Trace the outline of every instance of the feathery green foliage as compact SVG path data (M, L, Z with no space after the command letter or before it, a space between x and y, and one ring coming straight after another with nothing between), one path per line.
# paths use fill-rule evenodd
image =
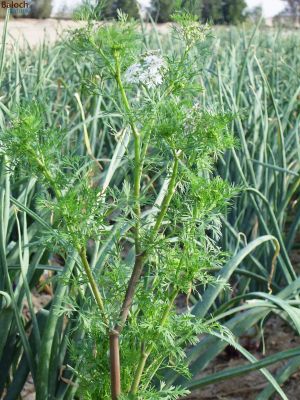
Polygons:
M135 28L121 12L117 23L93 28L88 35L85 29L76 33L71 50L77 50L79 55L96 54L92 62L104 70L104 76L115 80L115 91L120 94L118 107L124 115L124 127L128 126L132 133L134 149L134 160L132 168L133 181L132 188L128 193L129 202L125 208L118 203L122 196L114 196L115 201L107 206L109 192L92 189L87 170L78 166L78 159L59 157L59 149L62 145L62 135L58 128L48 131L43 130L42 113L36 107L21 109L20 114L0 139L3 152L18 168L27 170L51 192L39 201L39 208L44 207L51 217L55 245L60 240L61 254L65 258L77 251L98 307L100 331L90 338L101 360L93 366L89 363L88 369L81 369L79 381L89 381L84 396L103 399L116 398L121 394L110 379L109 369L114 373L107 357L109 332L118 332L121 355L121 373L122 393L145 398L148 387L161 368L179 364L184 356L184 347L196 341L200 333L209 332L214 328L199 321L195 323L189 313L178 315L173 311L174 301L179 293L187 293L198 285L214 281L208 274L211 267L217 265L220 251L214 242L206 233L207 228L213 230L220 211L234 192L220 179L209 180L209 175L216 157L234 143L226 128L228 121L226 116L209 114L180 103L180 96L173 97L173 81L163 82L169 64L158 54L146 53L143 64L134 64L126 70L123 78L124 61L135 57L136 39ZM117 223L133 219L134 226L132 231L134 259L133 272L128 271L128 277L114 271L118 266L123 267L124 262L121 249L130 238L120 235L114 246L118 262L115 267L110 257L102 273L103 284L99 286L91 270L85 249L89 240L103 240L108 229L107 218ZM141 215L143 203L142 197L152 195L151 190L140 192L143 188L143 166L149 156L148 151L156 152L156 141L165 145L158 147L158 158L168 158L167 173L171 175L168 187L152 224L144 221ZM177 33L181 33L186 43L186 49L177 64L182 64L195 43L204 40L205 33L193 18L186 14L181 18L176 15ZM135 105L131 106L123 81L134 84L137 77L131 73L138 67L142 71L138 81L144 93L142 101L148 106L148 113L140 120L133 117ZM37 397L49 396L47 388L38 382ZM169 208L174 216L172 229L167 225ZM90 357L91 351L89 345L81 357ZM154 370L152 364L158 357L162 359ZM205 169L199 167L203 157L206 161ZM167 398L161 389L159 398ZM167 94L170 99L170 103L163 100ZM117 296L107 293L118 290ZM165 127L169 125L172 130L167 133ZM147 174L154 174L148 166ZM90 383L95 390L90 394ZM183 99L185 94L183 89L180 94ZM146 130L142 129L145 120ZM79 290L74 288L77 297ZM178 398L179 392L172 397ZM169 240L176 239L176 244Z
M144 142L150 134L144 165L140 196L141 216L140 243L149 253L130 313L120 337L123 391L130 390L134 372L131 365L140 362L142 336L146 339L150 352L139 387L141 398L177 398L194 385L192 379L233 340L226 327L238 337L277 311L294 329L297 325L299 282L296 278L287 252L293 248L299 221L297 198L299 183L299 151L297 109L297 74L291 75L290 68L297 70L299 58L295 50L300 43L293 35L273 36L263 31L251 38L246 30L241 38L236 30L217 32L212 55L199 44L182 63L177 61L184 53L181 42L161 38L165 63L162 69L163 82L154 89L130 82L124 85L133 112L127 112L108 64L115 63L114 52L108 49L109 63L103 62L97 48L78 33L86 52L80 63L73 54L76 40L67 48L43 46L38 52L2 54L2 92L7 96L1 98L1 138L5 157L1 154L1 185L0 210L3 223L0 232L0 291L0 369L0 391L8 390L9 396L19 396L29 371L33 376L38 398L45 400L45 387L50 396L62 399L73 398L76 392L91 398L110 391L107 329L103 320L109 315L111 323L119 319L118 313L135 260L134 248L136 217L133 189L134 143L129 125L135 123ZM53 300L36 313L31 307L28 324L21 318L23 298L31 300L23 277L33 289L43 270L53 271ZM82 248L72 251L78 245L78 241L87 247L88 259L105 304L105 314L100 313L90 293ZM176 181L177 186L156 236L151 235L172 178L173 151L179 159ZM165 324L161 325L162 312L170 303L174 281L188 303L185 314L176 314L173 307ZM132 64L141 62L138 54L143 45L134 47L120 61L121 79ZM194 90L200 84L206 91L198 91L194 117L186 115L194 105L187 75L190 70ZM225 217L226 201L234 192L232 185L244 187ZM56 195L53 184L37 161L43 153L44 160L62 196ZM288 378L300 362L295 356L280 376L281 382ZM280 354L262 364L258 363L242 348L238 347L256 369L280 359ZM269 397L275 389L285 398L273 378L264 371L271 386L266 389ZM232 146L234 134L239 137L238 147L223 154L218 151ZM237 298L224 289L230 280L235 283ZM150 35L143 39L155 50L157 37ZM217 154L219 174L230 184L213 177ZM37 95L45 107L28 106ZM190 133L195 131L200 143L184 135L185 129ZM74 97L76 92L85 108L82 114ZM84 223L91 212L95 217L95 225ZM198 119L206 126L204 136L197 127ZM275 249L279 254L276 266L271 261ZM172 133L164 118L169 121L178 135ZM227 370L223 375L235 376L238 372ZM142 58L160 53L143 52ZM19 124L26 126L24 140ZM180 85L180 76L185 79L185 85ZM88 131L88 142L84 133L84 126ZM219 248L234 254L232 258ZM197 333L204 333L199 343ZM189 345L186 358L183 350ZM217 336L220 329L224 340ZM288 58L292 63L280 63ZM33 145L37 152L28 151Z

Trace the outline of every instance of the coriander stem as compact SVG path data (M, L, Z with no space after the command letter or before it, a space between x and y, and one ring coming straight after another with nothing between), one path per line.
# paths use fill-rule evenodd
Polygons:
M140 237L141 214L140 201L140 188L142 171L141 150L141 146L140 135L137 129L132 115L132 111L121 79L121 74L119 56L118 52L114 53L116 72L115 76L121 95L123 103L129 119L129 123L133 133L134 139L134 158L135 162L134 167L134 212L136 220L135 223L135 230L134 234L135 238L135 252L136 254L135 263L124 299L121 309L120 318L115 328L120 333L127 319L130 307L131 306L135 290L137 284L141 275L144 262L144 255L141 248Z
M131 386L130 393L131 395L135 395L137 393L138 389L142 376L147 360L149 356L153 350L154 346L154 342L152 342L145 350L142 348L141 354L138 365L135 372L134 379ZM160 326L163 326L166 322L172 308L175 300L179 292L180 291L176 288L173 292L170 299L169 303L166 307L161 320L160 322Z
M115 59L116 71L116 80L120 90L123 103L126 111L128 115L129 119L130 126L132 130L134 138L134 161L135 159L134 168L134 211L136 220L135 229L135 243L136 257L140 254L141 250L139 233L140 231L140 221L141 217L140 200L140 187L142 171L141 154L141 148L140 135L137 129L132 115L132 111L122 82L121 75L119 56L118 52L115 52L114 55Z
M119 348L118 337L118 332L115 336L115 331L110 332L110 352L111 356L110 359L112 367L111 369L112 395L112 400L116 400L121 393L120 378ZM103 301L102 296L99 290L88 261L87 258L86 249L83 247L77 246L77 250L81 260L90 285L91 290L94 296L95 300L102 315L103 320L106 327L108 331L109 328L109 321L106 315ZM62 194L51 174L45 165L40 159L36 157L36 160L45 178L54 191L57 198L58 199L62 198Z
M44 177L52 188L57 198L61 198L62 194L60 190L61 189L58 189L57 185L51 174L43 162L37 157L36 156L34 151L32 149L31 153L35 158Z
M140 187L142 171L141 165L140 152L140 136L136 136L134 142L135 157L134 176L134 211L136 220L135 229L135 245L136 257L140 255L141 251L140 236L141 214L140 201Z
M128 285L124 300L121 309L120 313L119 320L114 328L120 333L124 326L128 316L133 299L135 292L136 287L139 281L143 268L146 257L146 253L142 253L136 257L134 266Z
M46 169L45 168L44 175L50 184L51 184L55 194L57 198L60 198L62 195L60 190L58 189L56 184Z
M171 177L166 195L163 200L160 211L157 217L152 233L152 237L154 238L157 234L159 230L164 218L171 200L175 191L176 185L176 179L178 171L178 167L179 163L178 155L175 154L175 158Z
M115 52L114 54L116 70L115 73L115 78L119 87L122 99L125 109L128 114L129 122L133 133L135 137L141 136L140 135L136 127L133 116L132 117L132 112L127 96L122 82L121 75L120 63L119 56L118 52Z
M112 400L117 400L121 393L120 367L119 341L119 334L116 330L112 330L110 333L110 363L111 385L111 392Z
M89 282L92 292L94 296L99 309L102 315L104 323L108 328L108 320L106 316L105 311L103 300L100 292L93 276L92 271L88 262L85 248L78 249L78 250L83 266Z
M151 131L150 129L149 132L146 132L144 138L143 142L143 147L141 153L141 162L143 166L145 159L149 144L150 141Z
M135 263L125 296L121 309L119 320L115 328L117 331L121 332L126 321L128 316L129 312L133 299L136 287L140 278L143 269L144 263L146 260L148 255L146 251L140 253L136 255ZM179 160L178 159L178 155L175 154L175 158L173 166L172 173L170 181L166 195L163 201L161 209L152 232L151 238L154 239L158 232L171 200L175 190L176 184L176 179L178 171Z
M86 252L85 248L77 248L80 257L86 274L88 278L91 289L103 318L105 324L108 326L108 322L107 318L105 314L105 310L104 305L101 294L96 283L94 278L89 264L87 259ZM49 183L53 189L58 199L62 197L61 191L57 187L55 182L51 175L43 163L37 158L38 165L39 164L44 176Z
M138 388L145 366L146 363L150 353L146 350L143 350L141 354L138 365L136 369L134 379L131 386L130 393L131 395L135 395L137 392Z
M122 101L129 119L129 122L134 138L134 213L136 221L135 222L134 236L135 244L135 264L132 273L125 296L120 313L120 319L113 330L114 334L110 336L110 340L111 384L112 399L117 400L117 398L121 393L120 365L119 348L119 335L127 319L137 283L141 274L144 262L141 250L140 237L141 216L140 199L140 190L142 171L140 135L136 127L129 102L122 82L119 55L117 51L114 54L116 71L115 78L121 94Z
M119 321L117 323L114 330L119 335L123 328L127 319L137 286L143 270L144 263L147 258L147 252L142 250L140 240L141 209L140 206L140 190L142 171L142 165L147 147L145 147L141 158L141 148L140 135L136 127L129 102L122 82L119 57L117 50L114 54L116 71L115 78L120 90L122 101L129 118L129 122L134 138L134 158L135 162L134 169L134 212L136 220L135 225L135 263L128 285L124 300L121 308ZM178 171L178 154L174 153L175 157L172 174L166 195L164 199L154 227L152 233L152 239L156 236L160 228L175 190L176 184L176 179ZM136 394L148 357L153 349L154 344L150 344L146 350L142 352L141 356L130 392L132 395ZM120 380L120 367L119 358L116 366L113 362L114 352L110 354L111 361L112 398L116 399L115 392L117 388L115 382L116 376L118 383ZM171 309L177 293L177 289L171 298L170 303L166 309L160 324L164 324ZM115 335L115 340L118 341L119 337ZM115 351L114 347L111 351Z
M87 259L86 252L85 248L78 248L77 249L83 265L86 274L88 278L91 289L103 318L105 324L108 326L108 322L107 318L105 314L105 310L101 294L96 283L94 278L89 264ZM38 158L37 161L46 179L49 183L53 189L58 199L62 197L61 191L57 187L55 182L50 173L42 162Z

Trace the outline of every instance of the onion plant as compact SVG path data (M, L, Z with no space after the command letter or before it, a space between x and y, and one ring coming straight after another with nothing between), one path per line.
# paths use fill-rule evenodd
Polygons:
M224 230L223 241L225 248L235 248L238 232L244 232L246 241L264 234L273 234L279 239L281 249L277 268L274 274L274 285L283 286L295 279L296 273L288 255L295 243L295 238L299 225L298 197L299 189L299 124L297 99L299 95L299 86L296 75L290 73L298 68L299 58L286 53L300 47L292 33L282 36L278 31L275 35L265 31L263 39L258 27L250 33L246 28L238 38L234 29L228 35L230 46L225 50L218 40L215 44L216 52L208 61L211 68L211 76L203 75L202 82L206 89L203 99L204 103L209 106L218 102L221 109L230 110L234 113L238 110L239 112L232 125L240 144L239 148L227 153L218 166L219 174L230 181L247 188L238 199L235 208L227 220ZM267 262L273 249L269 246L269 251L262 251L246 268L265 278L271 273L263 267ZM266 290L266 286L255 281L255 289ZM245 291L249 282L241 277ZM294 62L292 66L288 62L293 58ZM296 216L291 221L291 215Z

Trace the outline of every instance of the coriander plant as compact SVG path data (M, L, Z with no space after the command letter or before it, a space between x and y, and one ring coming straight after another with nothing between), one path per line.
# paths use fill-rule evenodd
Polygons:
M90 22L83 28L72 34L69 45L77 58L84 57L90 61L90 79L82 83L86 90L94 90L112 101L119 116L119 132L111 132L123 140L129 134L130 138L127 148L127 168L121 184L113 186L103 183L101 164L89 153L88 134L86 140L89 157L77 156L75 149L67 154L62 151L65 134L59 127L48 127L43 118L43 108L36 103L24 105L1 138L1 146L6 156L8 167L18 174L30 174L44 188L36 203L41 216L48 221L51 228L41 234L41 241L52 248L65 260L72 258L74 262L61 278L73 287L65 301L66 317L71 318L74 313L80 314L81 325L74 328L85 339L79 342L70 340L75 371L79 379L78 394L85 399L175 399L186 394L186 390L164 384L163 375L166 370L173 369L185 375L190 374L184 362L186 347L197 342L199 334L223 329L216 324L209 324L190 314L189 299L191 294L217 279L209 272L222 264L225 256L217 245L220 234L220 217L236 190L213 174L215 162L219 154L234 145L234 139L226 127L232 116L204 109L199 102L198 70L194 66L193 49L204 42L209 32L209 26L200 25L197 19L187 13L174 14L174 39L183 42L182 51L165 56L160 51L148 48L136 25L120 12L118 21L112 23L94 24ZM46 384L39 379L50 365L40 360L38 373L37 400L50 398ZM105 255L105 265L97 269L97 245L113 236L113 243ZM177 298L185 299L184 311L178 312ZM104 90L103 81L109 81L110 92Z

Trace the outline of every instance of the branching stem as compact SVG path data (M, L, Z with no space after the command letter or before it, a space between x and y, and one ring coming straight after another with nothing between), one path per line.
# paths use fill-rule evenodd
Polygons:
M135 263L131 277L129 282L124 301L121 308L120 317L118 323L115 328L117 331L121 332L126 321L128 316L129 312L133 299L136 287L139 281L140 277L142 273L144 264L147 259L148 255L146 250L136 256ZM150 242L154 240L160 228L164 218L173 195L176 187L176 179L178 171L179 155L175 153L175 158L172 170L172 174L170 180L167 192L162 203L162 205L152 232Z
M141 155L141 147L140 134L136 127L132 112L122 81L121 76L119 54L116 50L114 54L115 64L115 77L120 91L123 104L127 114L134 139L134 203L135 229L134 235L135 237L135 263L128 285L124 300L121 308L119 320L113 330L119 335L114 337L117 341L121 332L125 324L128 317L135 293L136 288L140 279L143 270L144 264L148 256L147 251L142 249L140 236L141 220L140 188L141 184L142 166L147 149L148 143L145 146ZM176 179L178 171L179 155L174 150L174 163L169 185L151 235L151 240L154 240L160 228L175 190L176 184ZM146 350L142 352L130 393L134 395L137 391L147 359L153 349L154 344L150 344ZM113 353L110 354L111 364L112 392L112 397L116 398L114 393L118 389L114 380L120 381L120 365L115 365L113 358L115 357L115 348L112 348ZM170 311L177 294L177 292L172 295L170 304L165 311L161 323L163 325Z
M123 104L129 119L129 123L134 137L134 206L135 226L135 230L134 234L135 238L135 250L136 256L135 263L124 300L121 309L119 322L114 329L120 333L126 321L132 301L137 283L138 283L142 270L145 256L142 252L140 236L141 217L140 196L140 190L142 171L141 148L140 135L136 127L129 102L125 91L121 77L121 72L120 65L119 54L116 50L114 54L116 71L115 77L121 94Z
M100 312L102 316L103 321L107 328L107 331L109 328L109 321L106 315L105 310L103 299L96 282L94 277L90 266L88 261L85 247L78 246L77 250L81 260L87 277L89 282L90 287ZM50 172L48 170L43 162L37 158L36 159L45 178L51 187L54 191L57 198L58 199L62 198L62 194ZM117 400L117 397L120 393L120 389L118 386L118 379L114 388L115 397L114 395L113 400ZM115 346L115 350L114 353L116 354L114 360L117 362L119 354L118 346ZM115 391L115 386L117 389L117 391ZM118 336L117 339L118 342Z
M105 311L104 305L102 297L92 273L88 260L87 261L86 249L82 247L78 247L77 249L90 285L92 292L94 296L99 309L102 315L104 323L108 328L108 320L106 316ZM53 189L58 199L62 197L62 193L57 187L55 181L43 163L38 159L37 160L39 165L45 178Z

